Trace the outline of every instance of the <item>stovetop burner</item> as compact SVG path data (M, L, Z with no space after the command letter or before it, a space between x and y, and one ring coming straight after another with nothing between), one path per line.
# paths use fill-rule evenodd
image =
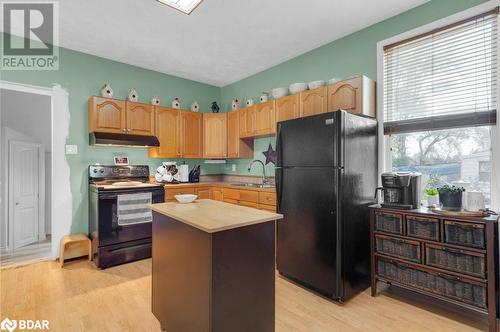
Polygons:
M158 184L149 182L149 167L141 165L119 166L108 166L94 165L89 167L89 184L100 189L113 189L132 188L155 187L162 187Z

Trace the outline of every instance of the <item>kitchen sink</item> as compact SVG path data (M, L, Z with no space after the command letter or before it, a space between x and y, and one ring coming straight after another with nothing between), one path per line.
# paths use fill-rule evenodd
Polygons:
M271 184L264 184L246 183L232 183L231 186L245 187L260 188L275 188L275 185Z

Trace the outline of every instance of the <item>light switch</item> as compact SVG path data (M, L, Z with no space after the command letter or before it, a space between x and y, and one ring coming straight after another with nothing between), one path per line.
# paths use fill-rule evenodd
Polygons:
M236 165L234 164L232 164L232 171L235 172L236 170Z
M69 155L74 155L78 154L78 146L76 145L67 145L65 146L66 154Z

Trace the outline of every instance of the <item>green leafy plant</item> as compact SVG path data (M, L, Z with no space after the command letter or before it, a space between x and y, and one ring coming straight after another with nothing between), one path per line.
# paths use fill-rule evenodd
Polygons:
M448 193L451 194L464 192L466 190L462 187L458 187L453 185L452 186L448 185L445 185L437 189L440 194Z
M430 188L425 189L425 194L428 196L437 196L439 193L439 191L435 188L432 187Z

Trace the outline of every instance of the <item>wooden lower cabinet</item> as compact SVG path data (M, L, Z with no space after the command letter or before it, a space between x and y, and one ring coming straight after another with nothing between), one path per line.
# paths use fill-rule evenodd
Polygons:
M211 190L211 199L219 201L223 201L223 197L222 188L217 187L213 187Z
M273 212L276 212L276 193L268 190L262 190L231 188L223 185L191 184L183 184L172 187L167 187L170 185L166 185L165 192L165 202L175 202L175 195L182 194L197 194L199 199L211 199L228 203L265 210Z
M209 187L204 187L200 188L195 188L195 193L198 197L198 199L211 199L212 197L211 192L211 188Z
M175 195L184 194L195 194L195 188L193 187L188 187L186 188L166 188L165 191L165 201L168 202L176 202Z

